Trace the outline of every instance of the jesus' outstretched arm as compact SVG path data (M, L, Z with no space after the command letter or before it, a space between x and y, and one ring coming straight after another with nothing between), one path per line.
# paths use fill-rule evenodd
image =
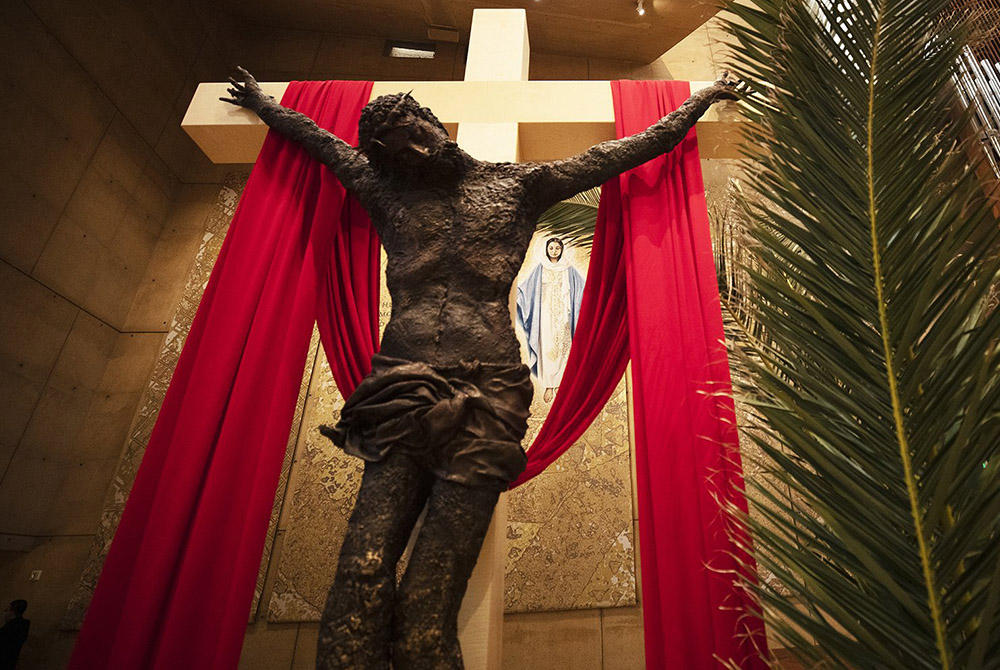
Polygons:
M356 193L363 191L371 178L371 169L365 155L336 136L320 127L307 116L283 106L262 91L254 77L243 68L236 68L245 80L241 83L230 77L230 98L219 98L223 101L249 109L270 127L303 146L311 156L331 168L344 187Z
M645 130L625 138L599 143L582 153L566 159L537 164L535 174L535 184L547 207L580 192L602 184L613 177L642 164L671 150L680 143L701 116L716 102L723 100L735 100L743 85L724 76L712 85L693 94L678 108Z

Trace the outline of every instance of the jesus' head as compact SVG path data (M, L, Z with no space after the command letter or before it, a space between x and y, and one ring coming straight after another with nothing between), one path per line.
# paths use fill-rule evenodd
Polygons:
M359 147L367 156L373 167L402 175L409 173L419 174L452 173L460 168L461 158L457 144L451 141L444 126L430 110L420 106L414 98L408 94L399 93L380 96L364 107L359 122Z

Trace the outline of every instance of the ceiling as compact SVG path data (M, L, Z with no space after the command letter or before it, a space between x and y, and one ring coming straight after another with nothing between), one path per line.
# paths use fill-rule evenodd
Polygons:
M638 16L635 0L516 0L510 3L472 2L461 0L365 0L361 2L346 2L342 0L216 0L219 4L235 16L274 28L306 29L315 31L380 37L408 41L428 41L428 27L457 29L460 43L467 44L474 8L522 8L526 10L531 49L535 52L635 61L646 63L653 61L716 13L718 0L644 0L645 16Z

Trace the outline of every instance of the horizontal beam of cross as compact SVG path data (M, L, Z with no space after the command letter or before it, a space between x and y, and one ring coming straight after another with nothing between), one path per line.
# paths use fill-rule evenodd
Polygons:
M615 138L613 103L609 81L385 81L374 83L372 96L412 90L412 95L424 106L431 108L453 136L459 123L520 123L520 156L523 161L551 160L575 154L598 142ZM181 125L214 163L252 163L256 158L266 133L266 127L252 112L223 103L218 98L227 96L227 83L202 83L197 90ZM735 114L715 105L697 125L702 158L730 158L738 156L739 132ZM265 92L280 100L288 83L261 83ZM691 82L692 93L712 82Z

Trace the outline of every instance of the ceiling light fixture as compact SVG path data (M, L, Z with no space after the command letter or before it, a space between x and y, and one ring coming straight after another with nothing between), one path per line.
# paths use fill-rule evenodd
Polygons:
M432 43L408 42L387 40L384 48L383 55L398 58L431 59L435 58L436 45Z
M638 14L638 15L642 16L645 14L644 3L643 5L643 0L637 0L636 10Z

